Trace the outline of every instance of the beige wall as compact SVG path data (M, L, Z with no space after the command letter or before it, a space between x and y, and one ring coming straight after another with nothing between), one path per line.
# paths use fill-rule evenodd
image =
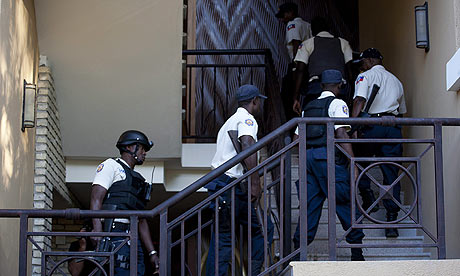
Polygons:
M60 115L64 154L68 158L86 158L99 159L119 155L114 145L121 133L129 129L139 129L146 133L155 143L153 150L148 154L147 158L180 158L181 140L181 74L182 21L183 7L182 1L142 0L42 0L35 2L37 13L37 27L39 36L40 54L48 57L55 82Z
M10 1L0 1L0 208L33 208L34 142L34 129L28 129L24 132L21 131L22 101L23 81L36 82L36 78L38 59L37 36L35 24L35 14L33 0L14 0ZM17 275L19 221L0 219L0 275Z
M372 46L380 49L384 57L384 65L402 81L405 89L409 115L413 117L458 117L460 103L457 93L446 91L446 80L445 65L455 52L457 47L456 36L456 22L453 0L436 0L428 1L429 7L430 40L431 50L427 53L415 47L415 29L414 6L424 4L422 0L412 1L390 0L360 0L360 44L362 50ZM458 158L460 151L458 144L460 140L460 128L451 128L444 131L443 147L444 151L444 177L446 208L446 220L447 252L449 258L460 258L460 240L457 235L460 231L460 220L458 220L460 188L459 182L460 174ZM433 177L433 170L432 155L428 155L422 163L423 209L424 218L433 222L435 217L434 204ZM419 137L431 135L432 131L426 128L406 129L406 135L410 137ZM405 148L406 154L414 153L416 148ZM434 230L432 224L430 228Z

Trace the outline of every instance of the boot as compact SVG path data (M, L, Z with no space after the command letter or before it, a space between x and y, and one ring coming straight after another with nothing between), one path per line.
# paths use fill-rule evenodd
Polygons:
M365 259L362 253L362 248L351 248L351 261L365 261Z
M362 198L363 202L362 206L364 210L367 210L376 200L374 193L370 188L365 188L367 189L362 189L360 190L360 194ZM377 204L369 211L369 215L370 214L379 210L379 205Z
M388 238L397 238L399 235L398 229L394 228L386 228L385 231L385 236ZM397 219L398 213L396 212L387 212L387 222L395 221Z

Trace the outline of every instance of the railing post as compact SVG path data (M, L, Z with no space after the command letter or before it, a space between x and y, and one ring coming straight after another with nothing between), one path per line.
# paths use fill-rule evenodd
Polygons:
M292 193L291 188L292 184L291 175L291 151L286 152L285 159L284 176L285 174L284 189L284 214L280 214L279 217L284 220L284 230L283 228L284 236L284 240L283 242L284 248L283 256L288 256L291 252L291 201ZM291 143L291 139L288 135L285 139L285 147ZM283 189L283 187L280 188Z
M438 259L446 259L446 252L445 229L445 222L444 199L443 174L443 165L442 142L442 124L438 122L434 124L434 136L435 144L434 148L435 160L435 176L436 198L437 222L437 232L438 240L437 238L438 248Z
M20 222L19 243L19 276L26 276L27 274L27 242L28 220L28 216L25 214L20 214ZM43 269L47 269L44 267L40 268Z
M139 221L137 216L131 216L130 219L130 275L137 275L138 260L143 262L145 260L139 260L137 259L138 243L138 223Z
M160 268L159 275L162 276L166 276L169 274L168 259L168 245L169 247L168 241L167 216L167 209L164 209L160 214L160 262L159 260Z
M306 148L306 125L304 121L299 124L299 187L299 192L300 208L299 213L300 221L299 219L300 229L300 261L307 261L307 232L308 228L307 221L307 168L306 161L307 163Z
M334 261L337 259L336 244L336 206L335 167L335 136L334 123L330 121L327 125L327 165L328 187L328 236L329 260Z

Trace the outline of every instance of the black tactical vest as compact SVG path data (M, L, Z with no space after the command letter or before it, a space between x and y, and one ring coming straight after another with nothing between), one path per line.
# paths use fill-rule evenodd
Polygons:
M342 76L345 76L345 62L344 55L342 51L341 43L339 38L331 38L315 36L314 39L314 48L313 52L309 58L308 65L308 70L310 78L314 76L321 76L321 73L326 70L333 69L340 71L342 74Z
M308 147L322 147L327 145L327 138L326 125L322 124L323 125L307 125L306 130L306 143ZM330 96L325 98L320 99L316 99L307 104L303 117L329 117L328 110L331 103L335 98L334 96Z
M123 168L127 177L123 180L115 182L111 185L103 202L103 205L116 205L118 210L144 210L145 206L148 201L150 197L150 192L149 185L142 176L138 173L132 170L122 162L120 160L116 160Z

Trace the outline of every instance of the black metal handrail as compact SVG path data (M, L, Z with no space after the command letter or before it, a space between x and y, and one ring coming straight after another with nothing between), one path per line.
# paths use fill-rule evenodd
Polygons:
M306 233L306 158L306 124L327 124L328 143L327 147L328 161L329 234L329 258L334 261L337 257L336 248L346 247L436 247L438 251L438 259L446 259L444 211L443 173L442 154L442 126L460 126L460 119L452 118L404 118L384 117L382 118L296 118L291 120L261 139L255 144L204 176L153 209L144 211L97 211L73 209L61 210L38 210L6 209L0 210L0 217L20 217L19 246L20 250L19 265L19 275L26 275L27 263L27 239L41 234L27 231L29 218L65 218L69 219L90 218L130 218L131 226L131 232L125 235L131 240L131 273L135 273L137 260L136 245L138 239L137 222L139 218L152 218L160 215L160 275L168 275L171 271L169 254L172 244L181 245L181 257L182 269L185 264L185 237L190 235L185 233L185 222L192 217L184 215L174 221L168 222L168 210L187 197L193 194L210 182L261 149L273 140L278 138L295 127L299 126L299 140L292 142L270 159L247 173L226 187L234 196L236 186L242 179L247 178L250 186L250 174L263 167L266 176L267 166L279 158L281 171L280 179L274 179L282 185L290 184L284 181L283 168L288 160L282 157L295 146L299 146L300 198L300 225L301 233ZM353 245L341 243L343 237L336 243L335 216L335 173L333 168L335 163L335 148L340 148L339 143L364 143L362 142L385 143L427 143L431 145L421 155L412 159L418 162L425 153L432 148L434 149L435 168L436 208L436 235L426 231L428 237L434 241L430 244L371 244ZM434 128L434 139L334 139L334 124L345 125L390 125L413 126L430 126ZM291 252L281 254L281 259L275 264L266 263L262 275L266 275L284 265L295 254L300 253L300 260L307 260L306 235L301 235L301 247ZM410 224L386 224L372 225L360 224L363 218L353 217L353 223L352 227L368 229L393 227L426 229L422 222L418 213L415 219L418 223ZM64 232L55 233L47 232L40 232L43 236L73 235L78 236L109 236L113 234L100 232L96 233ZM269 196L268 187L274 184L264 181L264 224L266 229ZM201 219L201 211L207 204L201 204L201 210L198 206L192 211L198 211L198 226L195 233L201 233L203 226ZM172 229L181 226L181 238L179 242L172 242ZM213 202L218 206L217 196L225 192L222 190L207 199L205 203ZM369 162L389 162L389 159L369 158ZM394 162L411 161L405 157L396 157ZM264 254L267 261L268 244L264 242ZM352 199L352 209L357 207L355 195ZM350 158L353 167L359 158ZM284 205L282 201L280 211L283 216ZM356 184L352 174L352 190ZM420 198L416 203L417 208L421 207ZM252 238L249 230L248 235L248 242ZM57 255L64 256L66 252L61 252ZM251 251L250 243L248 243L249 251ZM280 233L280 240L284 239ZM201 246L199 252L201 257Z
M217 50L183 50L182 53L186 60L184 79L186 91L183 102L183 109L185 113L185 121L183 129L183 142L215 142L218 130L236 107L236 102L232 96L237 87L245 83L256 84L270 99L265 103L271 111L270 115L266 114L261 125L263 129L273 130L285 122L279 97L279 84L274 85L269 82L278 82L270 49L221 49ZM276 115L277 120L273 120L272 115Z

